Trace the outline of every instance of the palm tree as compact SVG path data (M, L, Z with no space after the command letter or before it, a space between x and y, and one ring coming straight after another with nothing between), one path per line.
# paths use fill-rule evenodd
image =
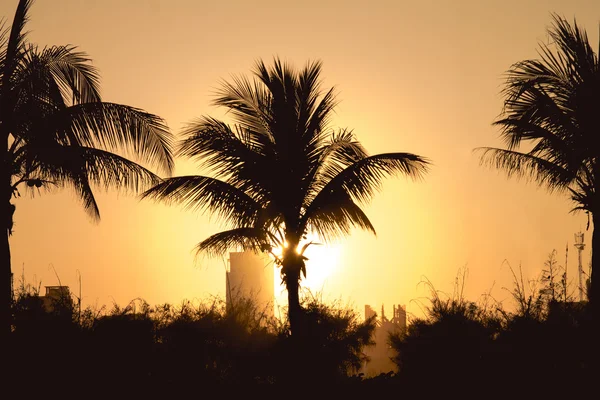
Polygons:
M20 195L19 187L35 192L45 188L68 186L75 190L89 215L97 221L101 216L92 190L93 186L125 188L135 191L145 189L159 182L159 178L152 172L124 156L135 156L138 161L156 165L166 174L170 174L173 164L171 147L172 137L162 119L139 109L119 104L102 102L99 90L99 75L85 54L70 46L55 46L40 48L27 42L24 30L32 0L20 0L11 29L0 26L0 133L2 160L0 166L0 201L4 224L0 248L1 281L0 322L3 335L10 331L11 269L9 237L12 233L14 206L11 199Z
M234 125L206 116L193 121L185 128L177 152L181 156L201 162L213 176L182 176L169 178L144 193L143 197L157 199L215 213L230 229L210 236L197 245L197 252L215 256L222 255L234 247L256 251L269 251L274 255L288 293L288 314L292 332L298 331L301 314L299 286L302 275L306 276L304 252L311 243L306 241L307 232L316 233L324 242L349 234L352 228L358 227L375 233L375 229L359 205L371 198L385 176L399 172L418 179L427 171L427 159L408 153L389 153L370 156L349 130L332 131L327 128L336 103L333 88L325 92L320 89L321 62L309 62L300 72L276 58L269 69L261 60L256 63L253 80L243 77L233 78L233 83L224 82L212 104L225 107L234 119ZM277 256L276 248L284 250Z
M482 148L481 163L505 170L509 176L526 177L551 190L568 193L575 204L574 210L583 210L592 216L593 228L592 249L600 249L600 200L597 194L597 183L600 178L600 113L600 63L588 40L586 32L578 27L575 20L572 26L564 18L552 13L553 25L548 31L553 43L549 45L542 44L539 59L527 60L515 63L507 73L504 107L500 117L494 124L501 128L501 136L507 148ZM593 271L599 269L600 255L593 257L592 279L593 283ZM527 143L527 150L519 151L522 142ZM591 302L593 296L590 290L588 297Z

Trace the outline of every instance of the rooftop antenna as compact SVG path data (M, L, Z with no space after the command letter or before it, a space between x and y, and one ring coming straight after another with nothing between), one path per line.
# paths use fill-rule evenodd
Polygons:
M582 281L583 277L582 256L582 252L585 248L584 239L584 232L579 232L575 234L575 241L574 245L578 250L578 264L579 286L579 300L582 301L584 296L583 289L583 283Z

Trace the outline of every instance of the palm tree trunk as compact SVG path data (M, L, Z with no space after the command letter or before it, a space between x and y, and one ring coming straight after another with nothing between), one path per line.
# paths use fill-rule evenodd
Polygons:
M597 293L596 295L597 290L594 283L594 271L598 271L600 268L600 212L596 212L592 214L593 227L592 238L592 245L590 283L588 290L588 299L592 310L592 314L594 318L597 311L596 301Z
M3 346L8 343L11 327L12 280L11 263L11 258L9 240L9 235L12 223L14 207L10 202L11 194L3 193L1 201L5 205L0 207L0 209L4 209L3 222L0 228L0 269L0 336L0 340Z
M302 316L302 310L299 297L300 281L301 272L304 266L304 262L301 256L295 251L298 241L291 237L288 240L288 248L284 250L282 268L283 279L288 293L288 318L290 325L291 336L301 336L299 331L303 328L300 320Z
M290 329L292 336L297 336L301 325L300 321L302 311L299 299L299 273L297 277L292 276L288 276L286 280L286 287L288 294L288 316L290 324Z
M8 121L3 119L0 123L0 148L2 152L2 158L0 162L0 274L0 349L2 352L0 356L8 354L4 351L8 350L12 321L11 310L13 297L12 296L12 282L11 259L9 240L9 236L12 230L14 207L11 203L13 193L11 172L13 168L10 160L9 151L10 147L9 138L10 134ZM6 105L7 96L4 92L5 96L0 97L0 113L4 117L8 117L11 113L6 111L10 109ZM3 83L4 88L8 78L8 69L4 70ZM19 9L23 4L19 2Z

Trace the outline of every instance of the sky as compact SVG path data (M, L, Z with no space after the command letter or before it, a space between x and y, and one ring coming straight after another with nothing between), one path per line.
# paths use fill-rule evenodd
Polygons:
M598 48L600 3L594 0L410 1L290 1L76 0L37 0L31 8L28 39L37 45L72 44L88 54L101 73L103 100L138 107L163 117L177 138L183 125L204 114L228 120L223 111L210 105L219 82L235 75L249 75L258 58L270 63L275 55L301 69L310 60L322 60L323 87L335 87L339 102L331 127L350 128L371 154L394 151L415 153L433 161L425 180L415 182L403 177L386 179L381 191L365 209L377 231L377 236L359 230L331 245L309 248L308 279L303 285L326 300L353 307L362 314L366 303L379 310L383 303L389 318L393 304L405 305L410 316L420 316L429 292L427 281L437 290L451 294L458 272L467 271L463 296L474 301L486 293L510 307L511 270L522 271L524 280L537 278L549 253L556 249L559 263L564 266L567 246L569 281L576 277L577 254L572 242L575 232L586 230L586 215L569 213L573 205L565 195L551 194L529 182L507 179L505 173L480 166L475 148L485 146L502 147L498 128L491 125L501 111L503 74L514 62L537 57L538 44L546 41L553 11L586 28L594 48ZM100 223L90 221L74 194L66 190L18 198L11 247L15 285L22 279L35 286L66 285L81 298L83 307L124 306L138 297L153 305L224 297L226 259L196 259L193 249L198 242L224 228L208 216L117 192L99 192ZM178 160L174 175L201 174L195 164ZM11 24L17 0L1 1L0 14ZM582 256L586 272L590 257L591 226ZM285 291L277 286L277 302L285 303Z

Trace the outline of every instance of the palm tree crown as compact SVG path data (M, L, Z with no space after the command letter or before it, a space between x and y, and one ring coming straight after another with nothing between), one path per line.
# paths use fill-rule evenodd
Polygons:
M93 218L99 218L99 210L91 189L93 184L138 190L140 185L151 185L159 182L155 174L125 156L134 157L135 160L158 166L163 173L170 174L173 167L171 135L162 119L137 108L101 101L98 72L89 62L89 57L72 46L55 46L40 48L27 42L23 30L32 1L21 0L12 27L0 32L0 132L8 144L4 159L12 191L16 195L19 184L26 183L29 188L51 185L69 185L76 190L86 209ZM112 152L121 152L122 156Z
M600 208L596 184L600 175L599 152L600 124L600 66L597 53L592 49L585 31L579 28L575 21L572 26L563 18L553 13L553 27L548 32L554 45L541 45L540 59L522 61L513 65L507 74L507 82L504 91L505 99L503 113L495 123L500 129L507 149L482 148L481 163L507 171L509 176L525 177L531 179L553 191L567 191L575 204L574 210L584 210L594 216L594 229L597 225ZM519 151L521 143L526 143L529 151ZM598 237L595 233L592 245L598 248Z
M389 153L370 156L349 130L331 131L328 126L336 103L333 88L323 92L320 87L321 62L310 62L300 72L281 61L277 59L269 69L261 60L256 63L253 80L238 76L230 83L224 82L213 105L226 107L235 122L231 125L210 117L199 118L188 125L178 149L179 155L201 162L212 176L184 176L167 179L144 193L144 197L183 204L188 207L209 211L219 216L231 229L212 235L198 244L197 251L219 256L235 246L246 250L271 251L277 247L287 246L282 256L277 259L289 295L296 297L290 301L290 311L297 302L297 284L305 270L303 252L310 243L303 243L306 233L313 231L326 241L346 235L355 227L375 232L373 225L359 206L371 198L385 176L399 172L418 179L427 169L428 160L410 153Z
M174 164L172 154L172 137L162 118L133 107L101 101L98 73L86 55L72 46L53 46L41 48L27 42L24 30L33 0L19 0L12 27L6 28L0 22L0 140L2 144L0 166L0 213L3 223L0 245L0 321L2 334L10 333L11 267L9 237L12 233L15 205L10 201L19 195L21 186L34 193L41 188L61 187L66 186L74 189L89 215L97 221L100 217L100 212L92 188L97 187L137 190L150 187L160 181L158 176L137 162L157 166L162 173L170 174Z

